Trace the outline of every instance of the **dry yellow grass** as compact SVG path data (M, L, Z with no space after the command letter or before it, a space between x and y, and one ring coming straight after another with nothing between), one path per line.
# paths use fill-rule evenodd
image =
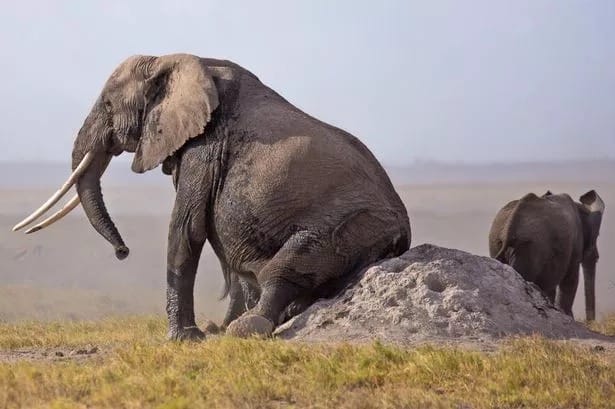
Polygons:
M0 324L0 349L37 348L74 347L90 344L101 346L118 346L137 342L158 343L165 341L166 322L163 318L151 316L139 316L107 319L96 321L77 321L55 322L26 321L15 323Z
M101 322L0 325L0 348L7 350L22 348L60 348L90 344L100 345L105 352L91 359L58 361L44 360L8 362L0 363L0 407L100 408L228 408L292 407L309 408L331 407L344 408L461 407L484 408L556 407L609 408L615 401L615 356L610 353L534 337L510 340L495 354L441 347L397 348L374 343L370 345L310 345L271 340L243 340L221 337L200 343L177 343L164 341L164 319L151 317L107 320Z
M615 336L615 313L606 317L602 320L597 322L593 322L590 326L592 330L611 336Z

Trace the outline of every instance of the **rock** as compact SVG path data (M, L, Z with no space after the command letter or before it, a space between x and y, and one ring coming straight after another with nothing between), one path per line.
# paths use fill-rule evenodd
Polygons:
M539 334L551 338L596 338L600 337L554 307L542 294L538 287L525 281L514 269L491 258L473 255L462 251L425 244L411 249L399 257L385 260L369 268L361 274L357 282L332 299L318 301L301 314L277 328L275 335L281 338L311 341L368 341L378 339L385 342L404 344L437 340L456 340L476 343L511 335Z

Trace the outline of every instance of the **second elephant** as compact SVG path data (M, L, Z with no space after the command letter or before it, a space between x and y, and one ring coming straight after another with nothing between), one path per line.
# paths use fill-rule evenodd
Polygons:
M572 307L578 284L580 264L583 266L586 304L586 320L595 320L595 279L596 265L598 258L597 239L605 206L603 200L592 190L580 197L580 203L576 202L567 194L553 194L549 192L540 197L532 193L526 195L519 200L511 201L500 210L493 221L489 235L489 246L490 256L512 267L527 280L538 285L552 302L556 303L565 313L572 316Z

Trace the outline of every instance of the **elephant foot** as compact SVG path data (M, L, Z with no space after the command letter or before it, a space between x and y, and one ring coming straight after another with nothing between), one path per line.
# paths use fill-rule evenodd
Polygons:
M244 314L229 324L226 330L227 335L243 338L254 336L261 338L266 338L271 336L273 332L274 326L273 322L263 316L252 314Z
M174 331L170 331L167 336L169 340L182 341L200 341L205 339L205 333L196 326L192 326L188 327L184 327Z

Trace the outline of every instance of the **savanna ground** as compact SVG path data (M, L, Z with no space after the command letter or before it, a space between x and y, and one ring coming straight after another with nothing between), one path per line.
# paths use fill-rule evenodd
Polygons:
M336 345L306 344L273 340L242 340L221 336L199 343L179 343L164 341L165 321L159 317L137 317L75 322L53 323L27 322L0 325L0 346L5 355L0 364L0 407L100 408L228 408L328 407L351 408L406 408L410 407L505 408L537 407L560 408L610 408L615 400L615 353L576 344L531 337L506 340L496 352L487 353L451 347L423 346L410 349L383 345L377 342L366 345L340 344ZM615 316L595 327L606 334L615 335Z
M238 340L220 336L198 344L165 342L164 295L166 234L173 194L168 179L163 186L106 188L105 200L132 253L123 263L115 260L112 250L90 227L80 210L54 226L35 235L0 234L0 407L107 407L114 408L165 407L169 408L218 407L338 407L342 408L403 407L517 408L522 407L615 407L615 352L584 344L547 340L537 337L506 340L493 352L434 345L408 348L380 345L312 345L272 340ZM598 245L602 249L597 278L599 331L615 336L615 253L606 250L615 246L615 213L608 210L615 201L615 183L602 181L597 183L531 182L444 184L420 184L398 188L411 216L414 246L426 242L483 255L487 254L487 234L493 216L504 203L531 191L569 192L575 197L595 187L608 205ZM197 277L196 308L201 317L220 321L226 303L217 299L223 286L219 267L210 249L205 250ZM8 232L11 226L53 192L53 187L13 187L0 189L0 231ZM582 283L574 306L578 319L583 319Z

